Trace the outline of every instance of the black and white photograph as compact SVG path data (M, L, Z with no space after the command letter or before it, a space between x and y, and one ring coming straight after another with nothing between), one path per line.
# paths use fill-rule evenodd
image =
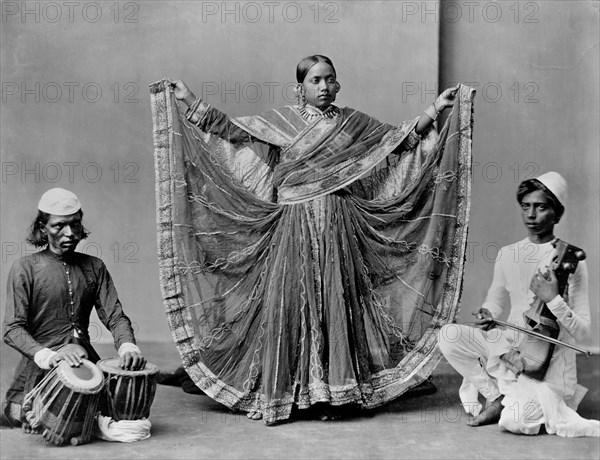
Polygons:
M0 245L0 324L0 459L598 459L600 455L600 0L342 0L332 1L74 0L0 0Z

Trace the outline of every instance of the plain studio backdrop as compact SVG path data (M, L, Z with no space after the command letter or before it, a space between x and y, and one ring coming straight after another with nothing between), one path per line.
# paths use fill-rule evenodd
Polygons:
M1 297L12 261L34 250L23 242L41 194L49 188L64 187L76 193L82 202L90 238L81 243L78 250L102 257L112 274L126 312L135 324L138 340L172 343L160 296L156 251L153 142L148 85L163 78L183 79L195 93L232 116L248 115L295 102L292 95L297 61L310 54L325 54L334 61L342 88L337 103L355 108L393 125L418 116L444 87L460 81L476 88L473 150L472 207L465 279L459 322L471 321L470 312L481 305L492 276L493 262L500 247L525 237L515 197L518 182L550 170L560 171L569 183L569 200L564 218L556 228L557 236L586 250L590 277L590 299L594 330L598 330L599 220L599 28L597 1L518 1L495 2L347 1L287 2L118 1L66 2L2 1L1 28L1 166ZM111 342L110 334L94 319L91 339L101 342ZM598 351L598 335L583 345Z

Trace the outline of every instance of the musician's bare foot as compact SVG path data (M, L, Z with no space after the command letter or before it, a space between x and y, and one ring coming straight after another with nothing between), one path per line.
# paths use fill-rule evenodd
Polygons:
M504 397L503 394L496 399L487 405L483 411L478 415L471 420L467 422L467 425L474 427L487 425L496 423L499 421L502 410L503 410L502 401Z
M29 423L25 422L23 422L22 425L22 429L24 433L29 434L41 434L41 433L38 429L34 429Z
M249 411L247 415L247 418L253 420L260 420L263 418L262 413L263 412L256 410L258 411Z
M2 409L2 412L0 412L0 428L19 428L22 424L20 420L21 410L21 406L10 402L5 402Z

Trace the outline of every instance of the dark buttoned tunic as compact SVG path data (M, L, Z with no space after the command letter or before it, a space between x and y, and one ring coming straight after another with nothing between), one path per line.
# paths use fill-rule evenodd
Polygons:
M7 394L7 400L21 404L24 390L29 390L42 373L33 360L34 354L44 348L56 349L65 344L78 343L87 350L90 360L97 361L99 357L91 345L92 340L96 341L101 331L96 329L90 341L89 326L90 314L95 306L99 318L112 334L116 348L127 342L135 343L131 322L124 313L111 277L105 265L99 258L76 252L61 258L47 249L40 252L26 256L14 262L8 277L6 311L4 322L4 341L24 355L15 374L15 379Z

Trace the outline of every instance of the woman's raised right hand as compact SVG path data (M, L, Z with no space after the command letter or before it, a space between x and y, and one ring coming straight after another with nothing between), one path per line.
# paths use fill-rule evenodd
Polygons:
M173 88L173 93L176 99L184 102L186 105L191 106L196 99L195 95L191 92L185 83L181 80L173 80L167 79Z

